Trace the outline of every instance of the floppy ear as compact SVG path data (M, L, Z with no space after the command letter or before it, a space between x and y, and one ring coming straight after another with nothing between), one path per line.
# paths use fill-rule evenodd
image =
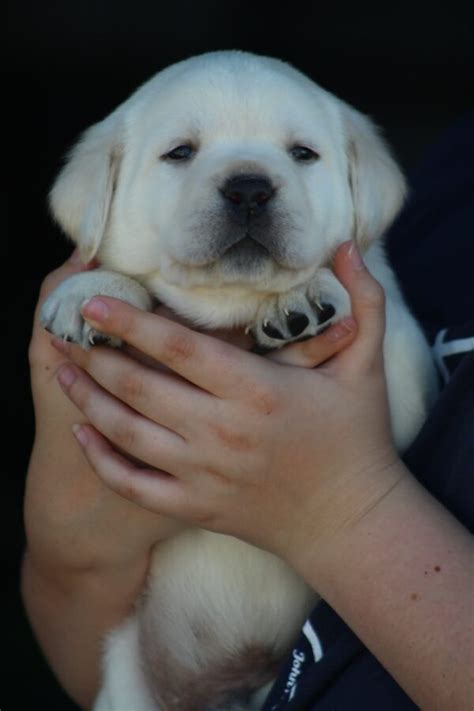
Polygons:
M354 207L354 238L362 249L366 248L372 241L380 236L389 226L399 210L406 194L406 183L403 175L385 143L378 133L376 128L366 116L346 105L344 109L344 118L347 142L346 146L349 170L349 180Z
M113 114L104 120L88 129L70 152L66 164L59 175L50 193L50 205L54 216L64 230L79 247L81 258L84 262L88 262L95 256L105 232L117 177L121 153L121 145L119 137L117 116Z

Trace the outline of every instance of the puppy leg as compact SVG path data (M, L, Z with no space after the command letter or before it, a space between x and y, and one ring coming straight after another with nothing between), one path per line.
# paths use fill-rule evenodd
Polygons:
M116 630L111 633L106 642L103 685L93 707L93 711L160 711L152 695L148 689L146 679L142 669L138 633L138 626L136 618L132 617Z
M326 268L321 268L315 274L310 281L304 285L279 295L267 298L260 306L255 322L249 329L256 340L258 347L267 350L281 347L290 342L302 340L313 336L333 323L350 314L351 310L349 295L331 271Z
M152 303L152 299L148 292L136 281L121 274L97 269L89 272L84 272L71 276L49 295L42 307L40 317L41 325L56 336L79 344L86 349L93 345L106 343L113 346L120 346L119 340L112 338L93 329L81 316L80 309L85 302L94 296L99 295L108 296L120 299L144 310L150 310Z

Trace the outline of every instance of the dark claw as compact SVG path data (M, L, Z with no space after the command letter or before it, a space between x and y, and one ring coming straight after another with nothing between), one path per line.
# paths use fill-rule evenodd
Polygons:
M335 315L335 308L330 304L323 303L320 310L318 307L317 315L319 324L321 324L327 321Z
M90 343L93 345L105 345L109 343L111 339L107 336L103 334L94 334L90 339Z
M292 336L297 336L303 332L309 324L309 319L305 314L298 312L290 312L287 317L287 325L290 332Z
M265 334L271 338L272 338L280 340L285 340L285 338L278 329L274 327L269 323L262 325L262 329Z

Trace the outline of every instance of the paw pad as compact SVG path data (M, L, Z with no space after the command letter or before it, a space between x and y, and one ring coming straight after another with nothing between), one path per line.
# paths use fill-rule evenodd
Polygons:
M298 312L289 312L287 315L287 325L290 332L293 337L295 337L299 335L306 329L309 324L309 320L306 314Z
M275 327L271 325L269 321L265 321L262 326L263 331L268 337L279 340L285 340L285 336Z
M279 348L288 343L299 341L321 333L337 320L350 313L351 307L349 295L330 269L323 267L316 271L311 280L295 289L269 296L263 300L258 309L254 323L249 327L259 347L267 349Z
M317 316L319 324L323 324L335 315L335 309L333 305L325 303L322 303L318 308L317 312Z

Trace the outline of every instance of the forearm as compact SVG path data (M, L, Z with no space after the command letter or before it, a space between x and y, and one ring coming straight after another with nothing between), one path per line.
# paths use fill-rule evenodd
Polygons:
M38 439L33 450L28 473L24 510L27 545L23 573L22 588L25 607L41 648L62 686L83 708L89 708L98 688L101 652L104 636L124 620L131 611L145 583L151 552L156 542L176 529L177 525L128 502L107 489L87 463L70 431L58 428L59 436L53 432Z
M359 520L340 534L323 560L308 558L305 563L304 575L355 632L414 701L423 709L449 709L459 711L471 708L474 696L472 673L474 667L473 606L474 577L472 540L467 531L421 487L399 463L401 480L383 499Z
M140 590L136 582L145 578L146 567L141 571L118 571L114 573L100 573L96 571L76 571L58 570L54 576L50 571L44 571L27 550L24 559L22 577L22 592L24 604L33 629L44 654L61 685L82 708L89 710L99 688L100 660L105 635L124 620L132 610Z

